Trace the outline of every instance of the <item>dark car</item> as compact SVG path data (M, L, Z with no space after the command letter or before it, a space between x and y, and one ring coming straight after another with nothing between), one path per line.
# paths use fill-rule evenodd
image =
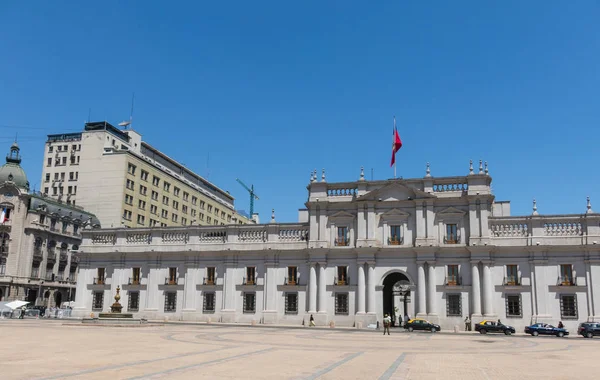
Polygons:
M509 326L493 321L485 320L475 325L475 331L477 331L481 334L485 334L489 332L492 333L503 333L506 335L510 335L516 332L515 331L514 327Z
M422 319L417 319L419 318L415 319L412 319L408 321L405 325L405 329L406 329L410 332L414 330L424 330L434 332L441 331L441 329L439 325L431 323L429 321Z
M554 335L558 337L561 337L569 335L569 333L566 329L562 328L555 327L551 325L544 323L537 323L530 326L525 327L524 332L533 336L544 335Z
M600 323L592 322L585 322L580 324L578 330L578 334L581 335L586 338L592 338L593 336L600 335Z

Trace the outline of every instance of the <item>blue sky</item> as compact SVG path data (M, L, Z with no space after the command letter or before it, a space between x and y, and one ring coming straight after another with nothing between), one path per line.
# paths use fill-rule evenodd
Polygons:
M467 175L469 159L489 161L495 195L500 200L512 200L512 215L530 214L532 198L537 198L540 213L584 213L586 195L600 212L598 149L600 120L600 6L597 1L555 2L533 1L494 2L464 1L450 2L388 1L371 3L347 1L251 2L104 1L93 4L62 1L0 2L0 146L7 150L17 131L30 183L39 189L45 134L81 130L91 107L91 119L117 123L129 117L131 94L135 92L134 126L149 142L204 176L210 168L209 179L235 196L237 208L248 210L248 196L235 178L254 184L260 200L255 204L263 222L268 220L273 207L278 221L297 221L297 209L303 206L311 170L325 168L328 181L355 181L363 165L368 178L387 179L394 175L389 166L392 120L395 114L404 146L398 154L398 174L405 178L422 177L429 160L433 176Z

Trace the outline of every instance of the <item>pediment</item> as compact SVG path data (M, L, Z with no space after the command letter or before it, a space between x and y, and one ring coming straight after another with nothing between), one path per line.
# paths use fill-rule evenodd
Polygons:
M432 195L424 192L420 190L409 187L401 183L395 182L386 185L376 190L370 192L358 198L359 201L370 201L368 200L377 201L402 201L426 198L436 198Z
M409 218L411 214L410 214L399 209L391 209L381 214L380 217L383 220L389 221L400 220L405 220Z
M354 215L345 211L339 211L329 216L329 219L341 219L354 218Z
M449 207L439 212L437 212L438 217L439 216L463 216L467 213L454 207Z

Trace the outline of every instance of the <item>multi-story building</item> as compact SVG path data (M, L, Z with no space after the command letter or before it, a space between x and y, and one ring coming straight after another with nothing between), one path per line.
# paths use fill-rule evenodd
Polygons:
M532 215L510 217L510 203L496 200L491 189L491 177L485 164L477 170L471 165L468 176L432 177L428 166L424 178L366 181L362 172L358 182L330 183L312 174L305 210L300 210L300 223L271 223L263 225L168 228L105 229L85 232L80 251L81 263L75 307L79 315L108 309L117 286L121 286L125 309L141 317L161 319L202 320L299 324L313 316L317 324L362 325L381 321L384 314L426 318L448 329L459 326L468 314L474 322L499 318L521 330L532 321L557 322L561 319L572 331L580 321L600 320L600 215L592 211L589 199L584 213L564 215L539 215L535 206Z
M29 301L32 305L55 306L62 302L74 299L78 259L71 251L77 250L81 241L81 231L86 227L99 227L98 220L91 214L84 211L78 206L66 204L37 193L29 193L29 184L25 173L20 165L21 161L19 146L15 143L11 146L10 153L6 159L6 164L0 167L0 219L0 301L8 301L17 299Z
M121 130L106 122L87 122L83 132L49 135L45 149L41 191L49 197L80 206L96 215L104 226L149 227L199 225L246 224L248 219L236 212L232 196L142 140L142 136L133 130Z

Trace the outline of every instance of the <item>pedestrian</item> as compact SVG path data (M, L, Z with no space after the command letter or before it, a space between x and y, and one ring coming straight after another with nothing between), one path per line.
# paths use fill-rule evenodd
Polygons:
M405 313L404 318L404 327L406 327L406 325L409 321L409 317L407 313Z
M501 326L499 325L502 325L500 318L499 320L498 318L497 325Z
M468 315L465 318L465 331L471 331L471 321Z
M389 315L387 314L386 313L383 321L384 323L384 330L383 334L384 336L387 330L387 334L390 335L390 329L391 319Z
M403 326L403 322L402 317L400 314L398 317L399 318L398 321L398 326L401 327Z
M564 323L563 325L562 321L559 321L558 328L564 328Z
M314 327L315 325L314 318L312 314L311 313L309 325L310 327Z

